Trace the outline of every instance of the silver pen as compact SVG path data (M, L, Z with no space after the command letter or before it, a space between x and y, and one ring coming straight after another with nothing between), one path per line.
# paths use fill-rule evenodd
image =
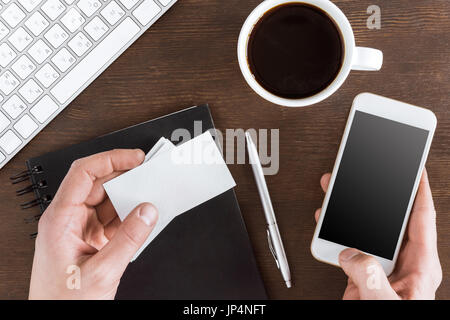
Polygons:
M290 271L278 226L267 186L257 150L255 145L248 131L246 133L247 146L250 162L254 175L257 187L262 203L267 223L267 233L270 250L275 259L277 265L288 288L291 288L291 278Z

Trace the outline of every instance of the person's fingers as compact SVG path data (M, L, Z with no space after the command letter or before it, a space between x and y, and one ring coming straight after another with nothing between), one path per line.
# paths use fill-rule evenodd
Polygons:
M399 298L391 286L382 267L375 258L367 255L355 249L344 249L339 256L339 262L342 268L351 281L354 283L357 288L361 299L370 300L380 299L385 300L397 299Z
M106 237L109 240L113 238L116 232L119 228L122 222L121 221L119 217L118 216L116 217L104 227L104 234Z
M318 221L320 216L321 210L321 208L320 208L316 210L315 213L315 220L317 224Z
M408 241L415 243L428 249L436 247L437 238L436 223L436 214L433 201L432 194L429 184L428 176L426 170L424 170L419 186L414 205L410 217L408 229Z
M117 213L110 199L111 198L106 198L101 204L96 207L96 214L99 221L105 226L108 224L117 217L118 217Z
M331 173L327 173L323 175L320 180L320 184L322 188L322 189L325 193L327 191L331 176Z
M325 193L327 191L331 175L330 173L326 173L321 177L320 182L321 187ZM320 208L315 211L315 216L314 214L316 224L320 216L321 208Z
M86 200L91 192L95 181L98 179L109 175L116 171L124 171L132 169L139 165L143 162L145 155L143 151L138 149L133 150L117 149L101 153L77 160L73 163L69 171L63 181L55 197L55 202L62 202L69 205L76 205L83 204Z
M88 261L89 269L94 269L101 272L105 272L107 277L112 281L119 280L126 268L132 258L144 243L153 229L158 219L158 213L156 208L150 203L142 203L134 209L120 225L116 231L113 238L97 253Z
M124 171L116 171L104 177L99 178L94 181L91 191L86 200L85 203L90 206L95 206L102 203L106 198L107 196L106 192L103 186L103 184L115 178L124 173Z
M414 207L418 209L434 210L434 205L432 199L432 193L430 188L428 175L426 169L424 169L423 172L419 185L418 191L417 194L415 201Z

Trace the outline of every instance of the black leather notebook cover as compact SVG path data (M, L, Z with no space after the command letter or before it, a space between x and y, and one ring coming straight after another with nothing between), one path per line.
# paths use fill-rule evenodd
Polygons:
M230 190L174 219L168 226L145 250L138 259L129 265L120 283L116 298L121 299L267 299L266 293L259 273L250 242L234 191ZM47 187L34 190L42 213L56 192L61 182L74 160L96 153L116 148L140 148L146 152L163 136L170 139L173 131L179 128L187 129L194 137L194 121L201 121L203 132L214 127L208 105L190 108L79 144L26 161L28 169L32 173L31 178L33 185L38 185L40 181L46 182Z

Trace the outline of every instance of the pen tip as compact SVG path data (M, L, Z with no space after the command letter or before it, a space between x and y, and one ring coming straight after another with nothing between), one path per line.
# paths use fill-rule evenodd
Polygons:
M286 281L286 284L287 288L291 288L291 281Z

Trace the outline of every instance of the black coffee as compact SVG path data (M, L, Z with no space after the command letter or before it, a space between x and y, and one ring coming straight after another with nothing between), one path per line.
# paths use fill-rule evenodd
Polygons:
M336 77L340 70L343 62L344 49L340 31L330 17L319 8L304 4L290 3L273 8L264 15L255 26L249 38L248 51L248 61L250 69L259 84L270 92L280 97L292 99L299 99L313 96L328 87Z

